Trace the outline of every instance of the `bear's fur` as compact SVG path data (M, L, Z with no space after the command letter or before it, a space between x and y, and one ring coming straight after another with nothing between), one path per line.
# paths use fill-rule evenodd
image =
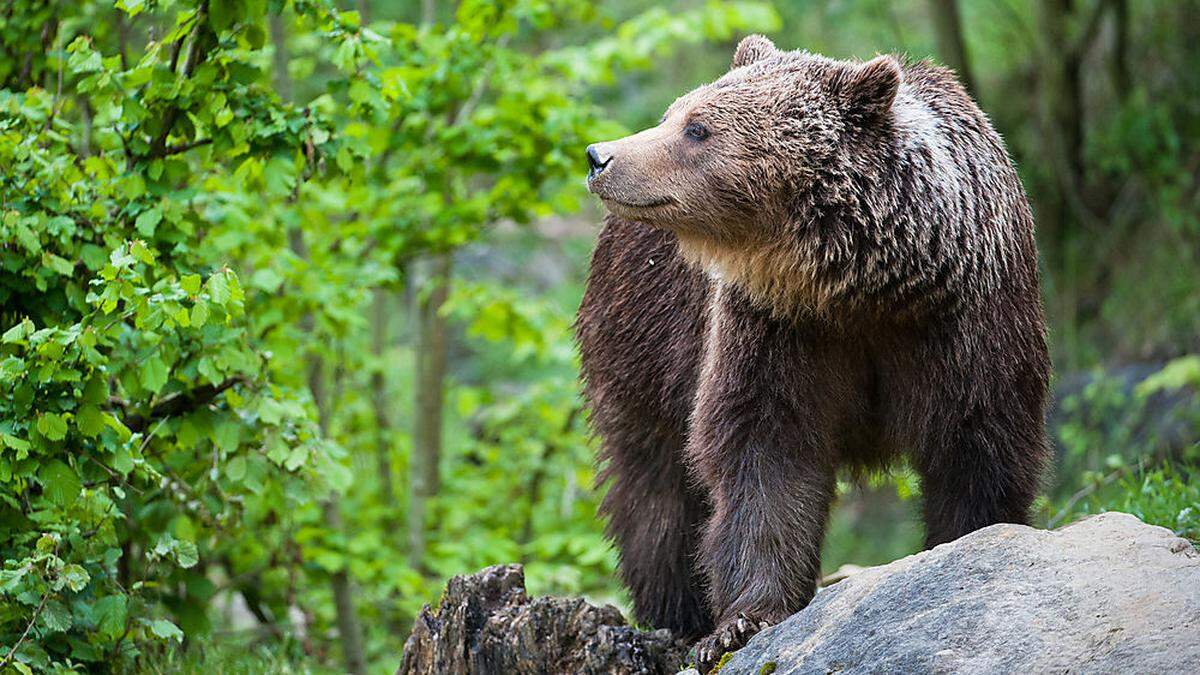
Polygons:
M1025 522L1048 455L1043 418L1049 372L1031 212L1019 180L996 131L947 69L883 56L862 64L779 50L757 35L741 42L729 74L678 99L654 129L589 148L590 186L609 209L595 252L577 323L585 389L609 487L603 506L639 620L698 639L702 667L808 603L815 591L824 528L840 467L857 476L905 456L922 478L927 547L997 522Z

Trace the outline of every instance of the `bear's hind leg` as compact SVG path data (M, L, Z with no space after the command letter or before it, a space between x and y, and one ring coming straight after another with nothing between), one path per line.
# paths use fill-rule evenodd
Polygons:
M922 480L924 518L926 527L925 548L954 540L977 529L998 523L1028 523L1030 506L1034 499L1048 454L1040 413L1031 410L1021 411L1017 405L1001 405L970 415L945 436L946 441L925 449L914 461Z
M685 471L672 451L681 444L677 441L646 448L625 445L618 456L609 454L605 472L609 488L600 509L608 516L607 531L618 547L621 575L631 594L637 621L657 628L667 628L680 637L693 639L708 633L713 625L695 560L702 524L707 515L707 508L702 496L689 484ZM615 435L605 439L606 445L623 439Z

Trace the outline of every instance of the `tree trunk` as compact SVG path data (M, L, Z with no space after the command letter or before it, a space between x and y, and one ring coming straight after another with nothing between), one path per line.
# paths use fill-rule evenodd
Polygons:
M283 101L292 101L292 85L288 69L287 29L282 16L272 12L269 18L269 28L274 49L272 59L274 88Z
M425 288L418 292L414 309L416 328L415 363L416 378L415 411L413 426L413 445L410 460L410 498L408 514L410 564L416 569L424 569L426 513L429 499L437 494L440 482L439 465L442 441L442 414L446 360L446 322L439 312L448 294L452 257L448 252L420 262L426 273L416 276Z
M1043 146L1049 155L1055 176L1053 184L1054 193L1044 200L1045 206L1040 212L1042 228L1051 235L1051 259L1056 267L1061 267L1072 224L1073 203L1078 201L1077 190L1083 179L1083 121L1080 55L1072 46L1068 26L1073 7L1072 0L1045 0L1036 3L1040 36L1039 108Z
M347 570L348 562L331 575L331 584L335 605L336 620L347 673L354 675L365 675L366 671L361 627L357 614L354 598L355 593ZM307 382L318 413L318 423L323 437L328 435L330 417L329 402L323 361L318 355L309 355L307 367ZM327 529L335 533L344 533L344 527L337 493L332 493L321 505ZM301 231L293 229L289 233L289 242L293 251L301 258L307 259L307 250ZM302 326L305 332L311 334L315 328L312 314L306 314L302 319Z
M376 421L376 451L381 500L389 511L395 507L395 497L392 476L392 428L390 420L384 371L389 337L389 305L393 295L383 288L375 290L374 297L372 327L372 346L376 364L371 377L371 395Z
M362 633L354 600L355 592L347 570L348 562L332 574L331 580L338 630L347 673L354 675L365 675L366 669ZM324 516L328 527L335 532L344 532L339 500L330 497L323 505Z
M1112 0L1114 13L1113 22L1113 40L1111 58L1111 73L1114 89L1119 101L1124 102L1128 99L1131 88L1131 80L1128 63L1129 21L1129 0Z
M961 19L957 0L930 0L929 4L932 17L938 52L944 63L957 71L959 80L972 96L978 97L962 30Z
M354 600L354 592L348 572L348 563L330 576L339 635L347 673L354 675L365 675L366 671L362 634ZM318 412L318 423L323 437L328 435L330 411L325 381L324 363L319 356L313 354L308 356L307 383ZM287 71L286 27L279 15L271 15L270 27L276 54L273 61L275 83L281 96L286 99L291 96L290 78ZM337 494L331 494L322 504L323 513L327 528L336 533L342 533L344 528ZM308 250L302 232L297 228L288 231L289 246L300 259L308 259ZM315 323L311 314L306 314L301 322L304 333L312 334Z

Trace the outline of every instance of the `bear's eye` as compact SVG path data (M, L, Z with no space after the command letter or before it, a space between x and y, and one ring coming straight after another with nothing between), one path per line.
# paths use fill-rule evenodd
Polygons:
M693 122L686 126L684 132L687 137L697 141L701 141L707 138L710 134L709 130L703 125L699 123Z

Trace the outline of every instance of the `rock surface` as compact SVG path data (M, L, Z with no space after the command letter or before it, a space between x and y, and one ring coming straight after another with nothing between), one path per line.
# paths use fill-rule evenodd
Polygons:
M619 611L610 605L598 608L581 599L546 597L531 599L525 593L523 569L518 565L488 567L477 574L450 579L437 610L426 606L415 621L413 631L406 643L398 675L505 674L652 674L676 672L683 661L684 645L675 641L667 630L643 632L627 625Z
M1164 528L1147 525L1127 514L1106 512L1050 532L1016 525L994 525L925 552L863 571L819 593L806 609L756 636L721 669L721 675L748 673L1043 673L1200 673L1200 552Z

